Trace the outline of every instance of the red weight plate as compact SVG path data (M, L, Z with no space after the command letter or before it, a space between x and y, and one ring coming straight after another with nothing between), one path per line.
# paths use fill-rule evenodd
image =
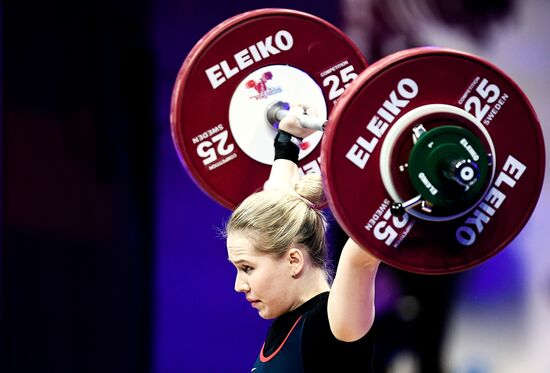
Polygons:
M225 207L233 209L246 197L261 188L268 177L273 155L272 143L275 131L266 121L265 108L274 100L293 100L299 103L313 105L326 118L344 89L366 66L366 61L355 45L336 27L313 15L287 9L260 9L235 16L220 24L204 36L191 51L181 67L173 91L171 113L171 127L173 139L180 158L190 175L200 188ZM320 132L307 149L301 150L299 165L301 172L320 172Z
M453 50L434 48L418 48L397 53L377 62L364 71L343 95L330 115L322 145L322 167L330 206L345 231L354 239L387 264L407 271L429 274L452 273L470 268L492 257L501 250L517 235L527 222L539 198L544 176L545 154L542 133L537 117L526 96L514 81L497 67L478 57ZM475 207L464 215L447 221L432 221L414 217L407 212L402 218L393 217L390 212L392 200L382 180L380 163L381 149L394 124L407 113L432 104L450 105L471 113L488 132L496 153L494 178L485 195Z

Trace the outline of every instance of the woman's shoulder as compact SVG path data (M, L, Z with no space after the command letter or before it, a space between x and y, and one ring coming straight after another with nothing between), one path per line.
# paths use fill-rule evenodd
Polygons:
M365 336L354 342L344 342L337 339L333 334L330 328L327 309L328 299L328 292L319 296L315 301L315 305L304 314L304 319L302 331L302 356L306 372L329 371L355 371L356 367L360 366L364 367L366 372L370 372L374 350L374 332L372 329ZM330 356L330 359L323 359L322 356Z
M370 331L363 337L354 342L347 342L339 341L333 334L330 327L327 308L329 292L325 292L311 299L311 303L309 308L303 315L303 339L306 341L312 340L317 342L326 341L337 344L347 345L371 343L373 338L374 330Z

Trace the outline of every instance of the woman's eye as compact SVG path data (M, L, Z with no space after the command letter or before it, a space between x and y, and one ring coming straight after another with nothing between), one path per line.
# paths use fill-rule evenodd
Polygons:
M245 273L249 273L252 269L252 267L248 266L243 266L242 269Z

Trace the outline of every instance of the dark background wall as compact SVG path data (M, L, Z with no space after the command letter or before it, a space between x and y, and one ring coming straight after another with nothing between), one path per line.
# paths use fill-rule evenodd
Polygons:
M153 227L153 213L154 113L154 67L149 28L149 5L147 1L95 1L73 2L56 0L49 2L2 2L2 94L2 226L1 257L0 372L148 372L151 358L151 299Z

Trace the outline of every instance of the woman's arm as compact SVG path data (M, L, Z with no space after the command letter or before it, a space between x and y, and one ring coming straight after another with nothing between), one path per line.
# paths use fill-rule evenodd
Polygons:
M298 168L296 163L287 159L276 159L273 163L269 177L264 185L264 189L279 189L286 190L292 193L294 192L294 186L299 178ZM300 138L303 138L316 131L301 127L297 118L292 115L287 115L279 122L279 129ZM298 145L292 144L290 146L296 146Z
M296 164L290 160L282 159L277 159L273 163L268 180L265 182L264 187L265 190L279 189L284 190L291 192L294 192L293 186L295 185L298 180L299 176L298 168Z
M373 323L375 314L374 304L375 286L375 278L380 261L349 238L342 251L335 277L330 293L328 303L328 314L331 330L336 338L343 341L354 341L365 335L370 329ZM284 189L294 192L293 188L299 178L298 167L294 162L284 159L277 159L273 164L270 176L264 187L266 189ZM279 124L280 129L295 136L303 138L315 131L301 127L296 117L288 114Z
M354 341L364 336L370 329L374 321L375 313L374 301L375 295L375 279L380 260L358 245L350 238L346 243L342 251L328 301L328 313L329 321L332 332L337 339L344 341Z

